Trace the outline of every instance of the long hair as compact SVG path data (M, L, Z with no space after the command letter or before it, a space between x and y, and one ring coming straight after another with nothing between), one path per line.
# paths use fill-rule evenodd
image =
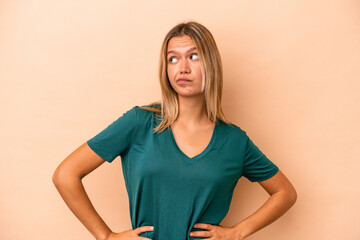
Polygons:
M169 41L172 37L188 35L192 39L197 49L200 61L203 81L205 81L205 87L204 92L207 115L210 121L217 124L217 118L228 124L232 123L226 119L221 106L221 102L223 86L223 72L221 58L215 41L209 30L199 23L192 21L188 22L183 22L178 24L169 31L163 41L160 52L159 71L159 77L162 95L162 100L151 103L149 105L141 106L142 109L157 113L156 116L161 113L161 121L159 125L152 130L155 132L161 132L172 124L176 119L179 113L179 108L178 104L177 93L172 87L169 81L167 73L167 50ZM160 104L161 109L149 107L149 106L154 104Z

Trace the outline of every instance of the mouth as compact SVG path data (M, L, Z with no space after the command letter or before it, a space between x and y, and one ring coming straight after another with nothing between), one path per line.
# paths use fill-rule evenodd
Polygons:
M176 80L176 82L181 84L182 83L186 83L191 82L191 80L187 78L180 78Z

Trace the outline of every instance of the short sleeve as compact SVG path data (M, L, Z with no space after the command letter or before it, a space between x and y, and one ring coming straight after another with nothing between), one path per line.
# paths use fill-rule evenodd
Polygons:
M279 170L277 166L263 153L261 151L246 134L246 145L243 166L243 174L241 174L252 182L264 181L270 178L276 174Z
M92 150L101 157L108 162L111 162L119 155L123 156L131 146L132 141L137 122L136 107L135 106L121 115L118 119L114 121L110 124L104 129L96 135L87 141L87 143Z

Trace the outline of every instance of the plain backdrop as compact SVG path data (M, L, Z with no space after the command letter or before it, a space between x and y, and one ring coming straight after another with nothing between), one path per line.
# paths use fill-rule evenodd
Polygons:
M188 1L78 0L74 1L36 0L0 0L0 124L1 128L0 193L0 239L55 240L95 239L67 207L52 183L52 174L61 161L79 146L102 130L134 105L144 105L161 98L158 77L158 66L161 43L167 32L178 23L185 20L194 20L206 26L213 34L222 57L224 72L223 108L227 117L248 133L253 142L290 178L298 193L298 201L282 218L248 238L252 240L360 239L359 216L360 218L358 175L360 168L360 101L359 97L360 57L360 2L355 0L313 1L305 0L283 1ZM131 228L128 199L121 168L121 160L119 156L112 164L106 163L82 180L96 209L113 231L123 231ZM230 209L222 224L230 227L259 208L268 196L260 185L241 178L236 187Z

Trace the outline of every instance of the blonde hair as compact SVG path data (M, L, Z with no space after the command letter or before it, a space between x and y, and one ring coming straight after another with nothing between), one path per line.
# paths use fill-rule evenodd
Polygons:
M200 59L203 82L205 81L205 92L204 90L206 110L209 120L217 124L217 118L228 124L233 124L226 119L221 106L221 102L223 86L223 74L221 58L217 46L213 37L209 30L199 23L192 21L184 22L178 24L170 30L163 41L160 54L159 69L159 77L162 95L162 101L157 101L141 107L142 109L156 113L156 117L161 113L161 121L159 125L153 129L156 132L161 132L172 124L177 118L179 109L178 108L177 92L171 87L167 74L167 50L169 41L172 37L188 35L193 40L198 52L199 58ZM155 104L161 104L161 109L149 107L149 106Z

